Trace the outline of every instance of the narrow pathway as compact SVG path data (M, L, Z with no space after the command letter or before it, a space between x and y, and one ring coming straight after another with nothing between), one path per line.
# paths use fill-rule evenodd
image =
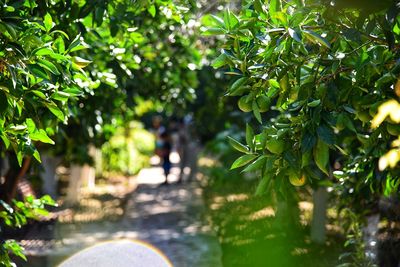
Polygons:
M216 267L221 266L221 252L217 238L213 234L206 222L204 216L204 204L201 197L202 191L196 182L177 184L175 182L177 169L173 169L170 178L174 183L167 185L160 185L163 180L162 169L154 167L149 169L142 170L138 177L138 186L128 204L125 218L123 223L126 227L130 225L137 231L137 239L145 241L155 246L159 249L170 259L174 266L179 267L193 266L196 267Z

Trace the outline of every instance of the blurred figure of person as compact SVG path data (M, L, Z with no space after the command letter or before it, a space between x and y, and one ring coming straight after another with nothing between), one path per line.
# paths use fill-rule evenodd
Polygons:
M180 162L179 166L180 168L180 172L178 180L178 183L181 183L183 181L184 169L187 164L188 156L188 148L189 136L187 124L185 123L185 119L181 119L178 124L178 137L176 146L177 150L177 152L180 158Z
M161 158L162 158L162 149L163 143L161 139L161 134L167 130L165 128L162 124L162 117L158 115L152 118L152 128L151 132L154 134L155 138L155 154Z
M197 171L197 156L199 148L199 145L195 137L195 133L193 127L192 118L188 115L179 122L177 151L179 155L180 159L180 172L179 176L178 183L182 183L186 168L189 171L187 180L190 182Z
M169 132L165 130L166 131L162 132L160 136L161 144L160 158L162 159L162 166L164 171L165 179L164 185L168 184L168 176L170 173L171 167L170 154L172 149L171 138Z

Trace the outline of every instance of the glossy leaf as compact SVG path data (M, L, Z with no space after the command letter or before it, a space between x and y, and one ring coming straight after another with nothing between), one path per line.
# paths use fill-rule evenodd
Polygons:
M256 158L257 158L257 155L251 154L247 155L244 155L235 160L233 164L232 163L230 170L235 169L243 166L246 165L252 161Z

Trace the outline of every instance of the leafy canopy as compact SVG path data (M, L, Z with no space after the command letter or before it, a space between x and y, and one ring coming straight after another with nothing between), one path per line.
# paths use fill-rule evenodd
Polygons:
M399 125L388 117L376 130L371 130L370 122L382 102L399 97L393 89L400 71L399 52L400 19L398 15L399 9L393 1L383 1L377 4L367 0L361 7L356 1L319 1L315 0L297 1L272 0L268 1L253 0L244 2L240 15L227 10L218 16L207 16L202 19L207 28L204 35L221 35L226 39L222 52L214 61L213 65L218 68L224 68L225 72L233 77L233 82L225 94L239 98L239 106L243 111L252 112L258 125L250 122L246 131L246 145L236 140L230 140L234 147L245 154L236 161L232 167L246 166L244 171L261 170L262 180L258 193L273 187L284 195L291 183L297 185L304 179L312 186L336 183L343 187L342 193L348 192L348 187L361 191L390 193L398 186L399 168L377 172L379 158L387 151L388 145L398 134ZM358 202L357 196L351 201Z

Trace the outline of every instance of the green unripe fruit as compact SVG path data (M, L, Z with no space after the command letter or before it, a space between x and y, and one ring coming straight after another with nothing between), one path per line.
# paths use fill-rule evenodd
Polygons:
M251 101L248 101L248 96L243 96L239 99L238 104L239 109L243 111L244 112L251 112L252 110L252 105Z
M303 186L305 184L306 180L306 178L304 174L303 175L299 175L295 172L290 172L289 175L289 181L292 185L297 186Z
M284 150L284 145L285 145L283 141L276 138L271 138L273 139L269 139L266 143L266 148L272 153L277 154L281 154Z
M267 95L261 95L256 98L257 105L259 109L260 112L265 112L269 110L271 102Z

